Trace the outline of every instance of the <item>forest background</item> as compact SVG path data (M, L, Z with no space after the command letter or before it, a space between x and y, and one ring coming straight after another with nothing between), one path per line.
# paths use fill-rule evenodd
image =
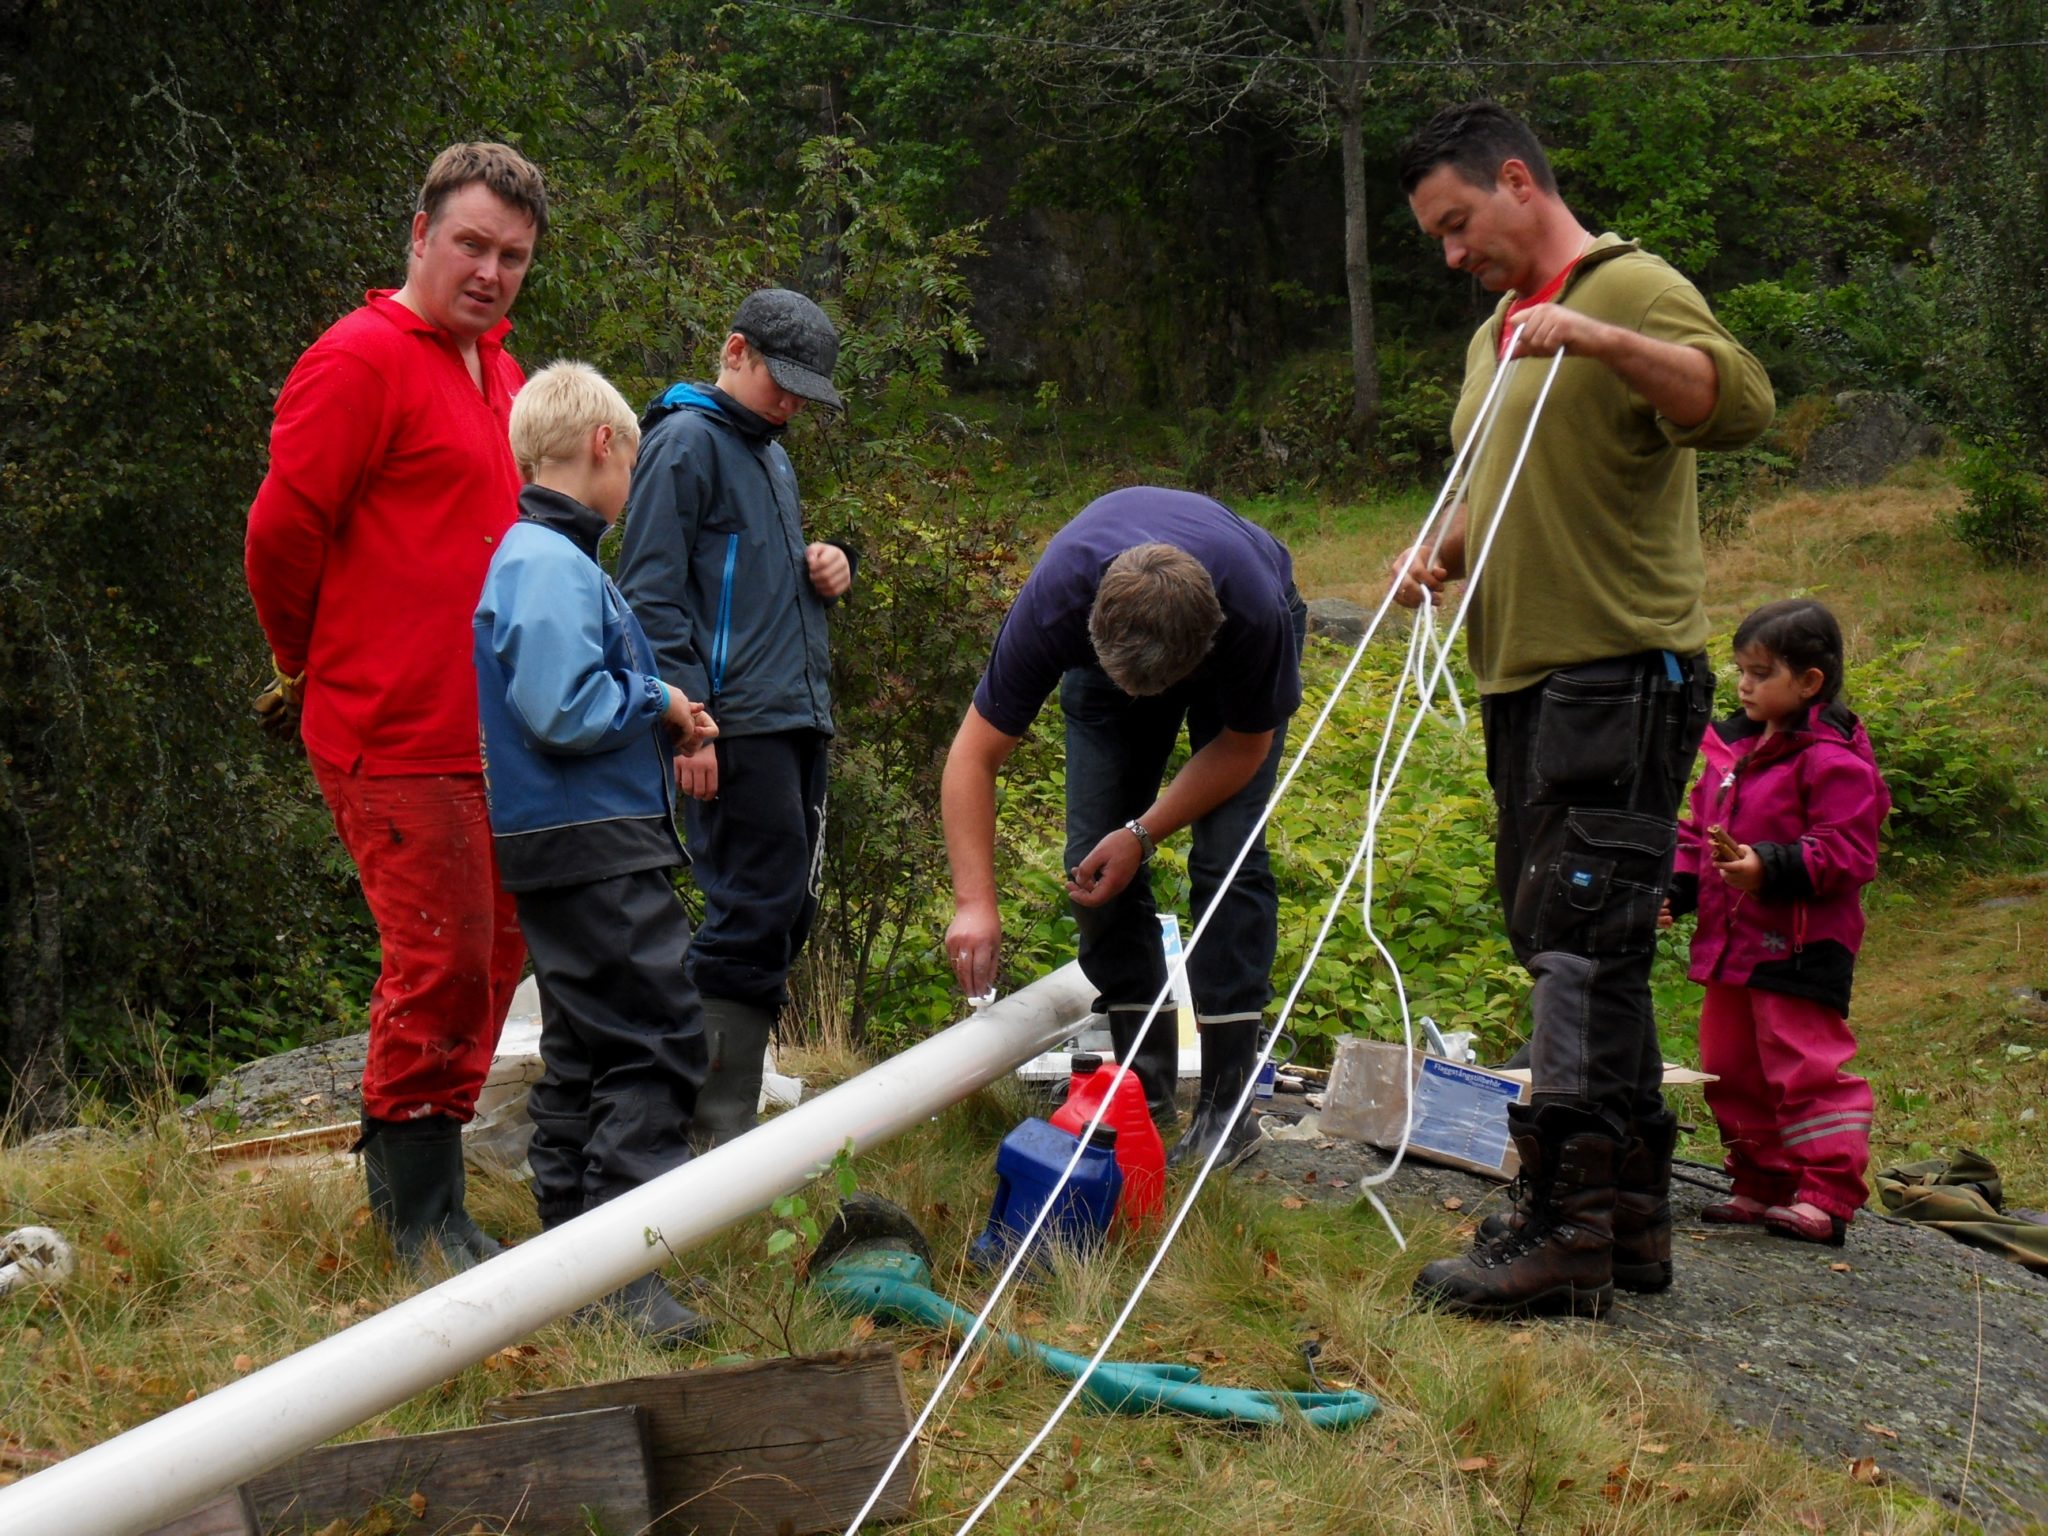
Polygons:
M1906 393L1960 444L1958 536L1982 560L2033 562L2048 548L2048 316L2041 230L2048 229L2048 0L1439 0L842 0L814 3L162 0L0 0L0 1092L18 1129L61 1117L72 1094L164 1077L190 1092L231 1062L360 1026L376 941L297 749L265 743L247 710L268 663L242 587L240 545L276 392L300 351L369 287L399 282L406 215L430 155L462 137L512 141L550 175L556 220L514 314L521 358L585 357L637 398L707 369L738 297L766 283L814 292L842 327L848 418L803 423L792 438L813 529L862 547L862 590L836 622L839 711L825 909L802 1013L885 1049L950 1017L950 987L934 953L944 866L935 815L935 770L1015 580L1043 532L1112 483L1175 482L1269 511L1290 539L1434 483L1467 334L1493 303L1418 236L1390 171L1393 146L1440 104L1487 93L1530 116L1585 222L1636 237L1695 278L1774 375L1781 415L1764 442L1709 466L1706 517L1727 522L1783 475L1842 389ZM1392 837L1405 959L1495 1041L1511 1036L1514 992L1487 896L1485 817L1469 752L1446 746L1417 766L1433 792ZM2039 854L2025 778L1960 741L1942 695L1906 684L1858 704L1890 715L1896 846L1908 868ZM1042 728L1011 781L1007 895L1013 981L1055 963L1070 942L1043 827L1058 799L1057 746ZM1359 933L1339 929L1301 1019L1369 1027L1386 1009ZM1303 911L1352 834L1336 796L1281 826Z

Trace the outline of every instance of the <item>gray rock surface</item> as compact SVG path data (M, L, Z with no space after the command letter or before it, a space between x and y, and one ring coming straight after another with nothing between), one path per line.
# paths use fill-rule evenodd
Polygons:
M1369 611L1353 601L1340 598L1318 598L1307 602L1309 633L1323 635L1341 643L1355 645L1363 636L1370 617Z
M1841 394L1834 399L1836 418L1813 433L1797 478L1802 488L1823 489L1874 485L1894 468L1939 450L1943 438L1939 430L1925 422L1910 396L1858 391Z
M1996 1531L2022 1530L2048 1520L2048 1282L2015 1263L1867 1211L1852 1225L1844 1249L1797 1243L1754 1228L1715 1227L1698 1221L1699 1208L1726 1193L1719 1172L1685 1165L1674 1188L1676 1284L1664 1294L1621 1296L1604 1322L1556 1322L1544 1326L1617 1329L1637 1345L1697 1373L1732 1421L1793 1442L1824 1462L1870 1457L1885 1471ZM1386 1156L1357 1142L1267 1144L1236 1172L1320 1200L1352 1200L1356 1180L1386 1166ZM1479 1218L1506 1205L1501 1184L1411 1161L1380 1192L1411 1237L1423 1222ZM1464 1202L1455 1219L1440 1206L1453 1195Z

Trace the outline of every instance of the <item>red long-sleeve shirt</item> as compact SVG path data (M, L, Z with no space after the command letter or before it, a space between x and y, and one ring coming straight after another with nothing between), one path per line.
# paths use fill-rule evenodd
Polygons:
M509 446L506 423L524 373L502 344L510 322L502 322L476 344L486 388L474 383L453 338L379 292L327 331L300 359L277 399L269 469L250 511L244 565L260 623L283 670L306 673L302 730L309 753L340 767L375 774L480 773L475 675L470 659L472 617L496 543L516 518L519 477Z

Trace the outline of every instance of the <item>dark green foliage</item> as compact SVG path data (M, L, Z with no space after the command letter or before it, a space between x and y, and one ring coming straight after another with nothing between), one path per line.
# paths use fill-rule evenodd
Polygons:
M1957 537L1982 559L1992 565L2022 565L2037 562L2048 554L2048 481L2031 469L2016 442L2010 439L1987 441L1964 452L1956 474L1967 494L1965 505L1954 515L1952 526Z

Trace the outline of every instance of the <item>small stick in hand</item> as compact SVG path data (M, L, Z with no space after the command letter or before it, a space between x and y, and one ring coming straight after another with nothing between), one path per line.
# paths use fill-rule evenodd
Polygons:
M1714 824L1707 828L1715 861L1725 863L1737 860L1741 855L1741 847L1733 839L1722 824Z

